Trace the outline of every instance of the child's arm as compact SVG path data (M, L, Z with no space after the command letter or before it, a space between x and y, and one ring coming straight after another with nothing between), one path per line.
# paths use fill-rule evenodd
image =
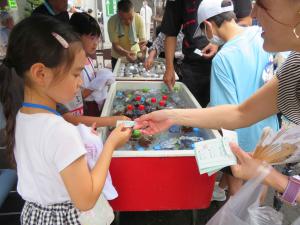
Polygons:
M77 125L80 123L84 124L88 126L92 126L95 122L96 123L96 127L115 126L116 126L116 121L119 120L131 120L131 119L125 116L118 116L100 117L82 116L75 116L71 114L73 113L65 113L64 115L63 113L63 118L67 121L75 125Z
M102 191L105 182L111 159L114 149L115 149L123 145L127 142L131 135L131 129L126 129L121 125L116 128L111 134L104 145L103 150L94 168L90 171L89 171L86 158L82 156L76 160L60 172L60 176L61 175L67 190L75 207L80 210L85 211L90 209L94 206Z

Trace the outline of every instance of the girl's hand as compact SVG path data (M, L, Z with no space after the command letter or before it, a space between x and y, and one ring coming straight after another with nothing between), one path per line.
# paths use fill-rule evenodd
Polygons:
M151 135L159 133L166 130L173 125L173 121L169 118L168 111L170 110L159 110L142 116L141 117L136 119L136 124L134 128L135 129L142 129L142 133L149 135Z
M124 124L121 124L113 130L107 139L106 143L110 143L114 148L115 149L122 147L129 139L131 137L131 133L132 129L128 128L124 128Z

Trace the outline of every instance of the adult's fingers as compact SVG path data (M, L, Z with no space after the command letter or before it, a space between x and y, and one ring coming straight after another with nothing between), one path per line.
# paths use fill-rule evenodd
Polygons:
M247 159L250 159L251 157L237 145L234 143L230 143L230 146L232 151L238 159L241 164L245 163Z
M175 82L174 83L172 77L167 75L168 76L165 75L163 79L165 84L166 84L169 90L172 91L174 86Z
M135 121L136 123L134 127L132 128L135 129L143 129L147 127L148 126L148 122L146 121L142 121L138 122L140 121Z

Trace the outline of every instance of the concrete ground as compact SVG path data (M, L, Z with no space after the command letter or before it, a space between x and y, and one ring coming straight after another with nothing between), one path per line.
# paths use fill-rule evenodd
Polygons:
M160 212L154 211L149 212L120 212L119 222L118 224L116 220L113 225L173 225L193 225L193 215L192 211L164 211ZM196 221L195 225L205 225L208 220L220 209L223 203L217 202L212 202L210 208L203 210L198 210ZM300 216L300 207L291 207L284 205L281 211L284 216L284 220L283 225L290 225L296 218ZM23 203L20 199L21 198L14 193L7 201L3 207L6 208L14 209L14 211L20 211ZM0 225L19 225L19 215L5 216L1 216L1 213L5 211L3 208L0 211ZM266 204L272 206L273 192L271 189L268 194Z
M195 223L193 223L193 215L192 211L179 211L147 212L121 212L120 214L119 223L115 222L114 225L167 225L205 225L212 216L222 207L223 203L217 202L212 202L210 208L203 210L198 210L198 211ZM280 211L283 213L284 218L283 225L291 225L293 221L300 216L300 206L292 207L284 205ZM267 195L266 204L271 206L273 203L274 190L270 190Z

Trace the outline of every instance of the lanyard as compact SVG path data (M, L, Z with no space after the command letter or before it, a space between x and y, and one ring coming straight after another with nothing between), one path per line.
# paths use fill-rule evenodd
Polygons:
M50 14L53 16L57 15L56 14L52 8L46 0L44 1L44 5L49 13Z
M83 69L88 78L91 83L92 79L89 75L89 73L85 67L84 69ZM93 70L95 77L96 75L96 73L93 65L89 58L88 59L89 63L91 66Z
M43 109L53 113L59 116L60 116L62 115L55 110L49 107L44 105L31 103L27 102L23 102L22 105L22 107L26 107L33 108Z

